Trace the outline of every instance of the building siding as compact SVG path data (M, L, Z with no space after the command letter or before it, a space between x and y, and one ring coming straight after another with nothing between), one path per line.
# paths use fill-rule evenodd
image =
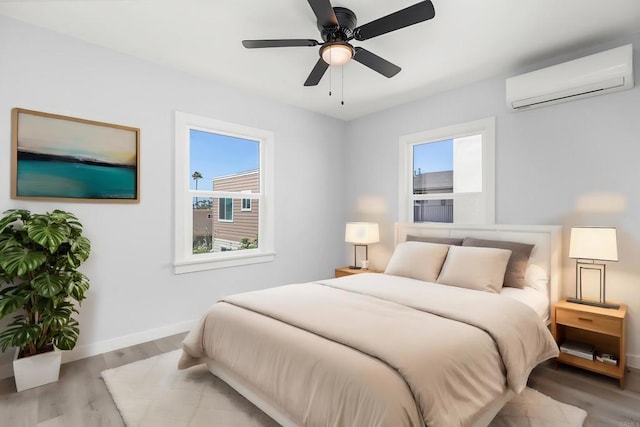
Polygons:
M219 221L219 199L213 199L213 216L212 220L214 233L214 240L221 240L223 248L227 243L229 248L236 248L244 237L252 241L257 238L258 232L259 204L257 199L251 200L251 211L241 211L242 199L233 199L233 222ZM213 183L213 187L214 191L231 191L236 192L248 190L253 193L259 192L259 174L257 170L250 172L226 177L214 178ZM237 246L232 243L237 241Z
M453 192L453 171L442 171L440 172L434 172L422 173L414 175L413 182L414 194L450 193Z

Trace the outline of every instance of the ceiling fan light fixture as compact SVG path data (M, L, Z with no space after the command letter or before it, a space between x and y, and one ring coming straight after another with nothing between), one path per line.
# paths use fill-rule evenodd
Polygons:
M388 78L392 77L401 71L400 67L380 57L360 46L354 47L348 42L353 40L363 41L407 27L435 18L435 10L431 0L423 0L410 6L369 22L357 27L357 17L353 11L344 7L335 7L331 4L332 0L307 0L317 20L317 27L323 42L311 39L277 39L245 40L241 42L246 49L265 48L279 48L305 46L320 46L319 52L319 58L305 81L304 86L317 86L330 66L345 64L352 59L366 67Z
M320 51L322 59L328 64L332 66L337 65L342 65L346 63L351 60L354 54L353 47L349 43L343 42L330 42L332 43L327 43L321 47Z

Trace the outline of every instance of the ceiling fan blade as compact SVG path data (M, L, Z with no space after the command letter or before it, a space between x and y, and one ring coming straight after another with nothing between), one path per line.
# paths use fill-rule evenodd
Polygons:
M334 27L338 25L338 21L331 4L329 0L307 0L317 18L317 23L323 27Z
M380 57L361 47L355 47L355 54L353 58L356 61L385 76L386 77L391 78L401 71L401 68L394 64Z
M325 73L329 66L321 57L314 67L304 84L304 86L316 86L319 82Z
M401 10L363 25L354 30L354 38L360 41L365 40L415 24L431 19L435 16L435 10L431 1L427 0L413 5Z
M242 43L244 47L249 49L258 48L286 47L290 47L309 46L309 47L316 46L320 44L318 41L309 39L278 39L274 40L243 40Z

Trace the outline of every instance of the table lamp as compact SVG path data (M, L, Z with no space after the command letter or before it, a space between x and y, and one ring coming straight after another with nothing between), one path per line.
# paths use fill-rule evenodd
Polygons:
M348 268L355 269L362 269L358 267L356 259L357 255L357 247L362 245L365 249L365 260L368 260L368 244L379 242L379 228L377 223L357 222L350 222L346 224L345 233L345 242L352 243L354 244L354 264Z
M606 308L619 308L619 305L606 303L605 293L606 265L595 261L618 261L616 229L611 227L573 227L571 231L569 257L576 259L576 298L568 298L567 301L575 303L583 304ZM599 301L584 300L582 297L582 276L583 272L588 270L595 271L599 274L600 284L600 290Z

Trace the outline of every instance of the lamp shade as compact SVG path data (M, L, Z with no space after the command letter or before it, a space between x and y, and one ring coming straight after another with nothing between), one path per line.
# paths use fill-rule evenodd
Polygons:
M379 242L379 228L377 223L357 222L351 222L346 224L345 233L345 242L357 244L369 244Z
M609 227L573 227L571 231L569 257L579 259L589 259L607 261L618 261L616 229Z

